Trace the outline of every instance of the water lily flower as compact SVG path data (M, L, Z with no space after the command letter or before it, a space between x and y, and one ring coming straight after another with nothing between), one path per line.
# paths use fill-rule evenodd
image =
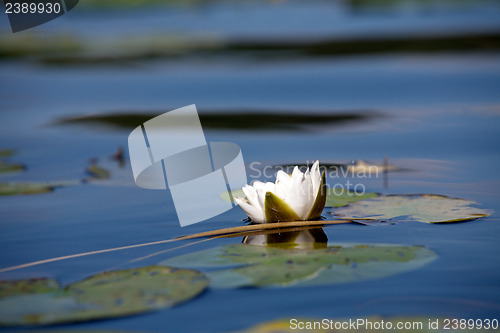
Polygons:
M291 175L290 175L281 170L277 173L275 183L269 182L264 183L259 181L254 181L253 186L245 185L242 189L247 198L236 197L235 201L249 217L253 223L262 223L296 221L313 220L320 217L326 202L326 190L325 173L320 174L319 167L319 161L316 161L311 168L302 173L296 165Z

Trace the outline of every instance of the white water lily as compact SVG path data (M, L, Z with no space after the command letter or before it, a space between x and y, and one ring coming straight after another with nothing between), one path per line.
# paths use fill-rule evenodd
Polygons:
M291 175L290 175L281 170L277 173L275 183L269 182L264 183L259 181L254 181L253 186L245 185L242 189L247 199L238 197L234 198L236 202L254 223L284 222L289 221L310 220L319 218L326 202L326 186L324 172L321 176L319 169L319 161L316 161L311 168L302 173L296 165Z

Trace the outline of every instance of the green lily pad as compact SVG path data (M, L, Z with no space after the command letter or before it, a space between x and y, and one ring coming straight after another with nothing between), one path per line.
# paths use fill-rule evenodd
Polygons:
M14 150L10 149L0 149L0 158L10 157L10 156L14 155Z
M167 308L188 300L198 295L206 288L208 281L206 277L198 271L159 266L150 266L141 268L107 272L98 274L62 289L57 287L57 281L42 279L0 282L0 325L40 325L91 320L136 314L162 308Z
M436 258L435 252L420 246L390 245L331 245L327 247L318 249L302 249L286 248L286 243L281 246L255 246L243 244L231 244L175 257L164 261L159 264L180 267L211 268L206 274L210 279L212 287L219 288L299 286L310 285L322 285L352 282L388 276L415 269L422 266Z
M6 173L19 172L24 171L25 167L25 165L24 164L16 163L10 163L3 160L0 160L0 174ZM13 156L15 153L15 151L10 149L4 149L0 150L0 158L5 158Z
M346 206L354 202L376 197L380 194L371 192L360 193L352 191L343 191L339 194L335 192L339 192L337 189L329 188L327 190L327 197L325 207L341 207Z
M25 167L23 164L17 163L9 163L0 160L0 174L6 173L19 172L24 171Z
M104 168L100 167L96 165L91 165L87 168L87 172L92 178L90 179L97 179L101 180L108 179L111 177L111 172L108 170Z
M57 291L60 287L57 281L51 279L43 278L34 278L36 279L20 280L14 280L0 281L0 299L2 299L14 296L21 294L30 294L43 293L51 291Z
M0 183L0 196L3 195L7 196L12 195L20 195L39 194L43 193L52 192L56 188L72 186L78 185L82 181L66 181L64 182L34 182L18 183L14 182Z
M379 332L380 333L401 331L427 333L438 333L451 331L445 328L445 324L452 319L437 318L421 317L389 317L371 316L366 318L360 318L360 322L352 318L338 318L325 320L320 318L285 318L273 320L257 324L251 327L234 333L309 333L336 333L340 332L347 333ZM459 328L451 330L458 333L465 332L474 332L480 330L470 330L467 325L461 329ZM397 329L399 323L406 325L411 325L406 329ZM379 329L374 329L374 327L382 327Z
M435 223L456 222L472 220L491 215L491 211L470 206L476 203L471 201L443 196L426 194L427 195L388 195L361 201L339 209L334 211L335 215L339 215L343 218L353 220L366 220L385 221L397 218L402 218L406 217L405 221L415 221L429 223Z

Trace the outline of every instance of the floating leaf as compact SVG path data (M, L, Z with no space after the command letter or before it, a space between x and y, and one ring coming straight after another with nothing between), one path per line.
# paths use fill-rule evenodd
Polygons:
M445 322L444 318L414 317L388 317L370 316L372 317L362 318L353 322L352 318L338 318L325 321L319 318L291 318L271 320L234 333L327 333L336 333L340 332L347 333L380 332L384 332L399 331L404 329L397 330L398 323L403 323L403 325L412 325L405 329L409 332L434 333L447 332L450 330L445 328L445 323L454 319L450 318ZM466 324L462 329L453 329L453 331L458 333L471 331ZM381 327L375 330L374 327Z
M93 179L109 179L111 175L110 171L106 169L93 164L87 168L87 173L91 175Z
M59 290L60 287L57 281L51 279L43 278L34 278L36 279L20 280L14 280L0 281L0 299L1 299L22 294L33 294Z
M0 174L5 173L17 172L24 171L25 167L23 164L17 163L9 163L3 160L0 160ZM0 150L0 158L5 158L14 155L15 151L10 149L2 149L4 150Z
M0 174L5 173L17 172L24 171L25 167L23 164L17 163L9 163L0 160Z
M283 247L257 246L242 244L232 244L176 257L163 261L160 265L180 267L212 268L207 272L213 287L220 288L257 287L274 287L294 285L318 285L344 283L388 276L418 268L436 258L436 254L432 251L423 247L399 245L332 245L326 248L305 250L287 248L285 243Z
M12 182L4 183L0 183L0 195L20 195L37 194L51 192L56 188L63 187L79 185L82 181L66 181L64 182L36 182L18 183Z
M14 150L10 149L1 149L0 152L0 158L10 157L10 156L14 155Z
M341 191L340 195L336 192L340 192L334 188L327 188L327 198L326 202L325 207L341 207L346 206L354 202L376 197L380 194L370 192L360 193L352 191Z
M0 325L19 325L48 324L79 321L84 321L136 314L156 309L170 307L195 297L206 288L208 281L202 273L193 270L181 269L159 266L150 266L141 268L107 272L95 275L89 278L71 285L63 289L57 288L57 281L42 279L0 282Z
M401 217L407 217L407 221L414 221L430 223L458 222L476 219L482 217L488 216L492 213L488 210L472 207L475 202L438 195L432 195L392 195L382 196L354 203L346 207L333 211L337 215L341 215L344 219L355 220L388 220Z
M83 319L90 317L95 318L138 313L157 308L169 307L192 298L204 290L208 283L207 279L198 271L156 266L150 266L142 268L108 272L99 274L69 286L66 290L75 294L79 303L99 305L99 308L89 310L82 314Z

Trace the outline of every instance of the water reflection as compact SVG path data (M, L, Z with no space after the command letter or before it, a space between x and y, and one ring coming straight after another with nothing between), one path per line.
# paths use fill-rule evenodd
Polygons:
M243 238L242 243L251 245L270 246L283 248L306 249L319 249L327 247L328 239L322 227L314 227L309 229L301 230L284 231L278 229L258 234L246 236Z

